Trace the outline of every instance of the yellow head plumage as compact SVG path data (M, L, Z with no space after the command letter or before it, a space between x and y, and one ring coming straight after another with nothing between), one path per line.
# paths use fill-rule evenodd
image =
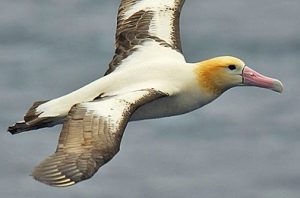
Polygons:
M214 95L218 95L230 88L238 85L242 84L243 79L241 75L246 64L241 60L237 58L230 56L222 56L206 60L198 63L195 71L198 79L199 85L206 93Z

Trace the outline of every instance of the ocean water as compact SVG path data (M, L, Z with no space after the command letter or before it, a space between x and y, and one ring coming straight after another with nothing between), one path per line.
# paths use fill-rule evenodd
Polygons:
M184 197L197 198L201 197L210 198L300 198L300 192L300 52L300 0L226 0L186 0L181 19L181 34L184 53L189 62L194 62L220 55L233 55L243 58L250 67L266 75L278 78L284 83L285 88L282 94L256 88L235 88L229 91L212 103L201 109L185 115L162 119L129 123L122 141L121 150L113 160L99 170L97 174L91 179L68 188L53 188L37 182L30 177L31 169L39 162L55 150L61 126L25 133L13 136L6 132L8 126L21 118L33 101L55 98L72 91L102 76L112 57L118 0L105 1L97 0L50 0L46 1L26 0L0 0L0 7L0 137L0 197L10 198L57 197L73 198L86 197L102 197L113 198L118 197L143 198L162 197L179 198Z

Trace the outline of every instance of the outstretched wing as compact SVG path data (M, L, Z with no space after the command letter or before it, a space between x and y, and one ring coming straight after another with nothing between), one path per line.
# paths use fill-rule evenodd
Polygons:
M176 59L185 62L182 52L180 38L179 19L181 10L185 0L122 0L119 8L117 22L117 27L115 47L116 47L115 54L106 73L106 75L113 71L122 64L122 66L128 64L133 64L142 61L153 60L153 58L164 58L168 57L171 59Z
M34 168L32 175L37 180L49 185L61 187L68 186L89 178L93 176L99 168L113 158L120 148L121 139L125 128L133 112L142 105L161 97L168 95L152 89L146 89L128 93L120 96L116 96L96 101L77 104L70 111L63 126L60 136L56 152L47 158Z

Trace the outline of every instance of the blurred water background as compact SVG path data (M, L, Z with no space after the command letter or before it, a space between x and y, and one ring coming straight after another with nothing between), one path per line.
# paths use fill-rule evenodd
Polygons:
M279 94L267 90L252 88L234 88L212 103L201 109L185 115L170 118L130 123L125 133L119 154L91 179L68 188L52 188L33 180L29 175L32 169L37 163L55 150L61 126L12 136L6 132L7 126L20 119L33 101L54 98L72 91L102 76L113 54L114 33L116 24L116 16L119 0L87 0L0 0L0 7L0 140L0 197L11 198L45 198L62 197L67 198L96 197L115 198L119 197L138 198L162 197L167 198L201 198L300 198L300 61L300 0L186 0L181 19L181 33L184 52L189 63L220 55L235 55L245 60L249 66L264 74L281 79L285 86L284 94Z

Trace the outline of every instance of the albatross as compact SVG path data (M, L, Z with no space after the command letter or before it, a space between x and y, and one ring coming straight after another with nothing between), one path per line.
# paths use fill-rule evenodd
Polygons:
M184 0L121 0L117 18L117 27L115 39L115 53L104 76L97 80L77 90L63 96L51 100L34 102L22 120L9 127L8 131L13 134L45 127L49 127L59 124L63 124L56 151L34 168L32 175L35 179L51 186L62 187L69 186L92 177L100 167L109 161L118 153L123 133L129 121L167 117L187 113L208 104L230 88L238 86L254 86L268 89L278 92L282 92L283 86L279 80L264 76L247 66L243 60L230 56L222 56L195 63L187 63L183 55L180 39L179 20Z

